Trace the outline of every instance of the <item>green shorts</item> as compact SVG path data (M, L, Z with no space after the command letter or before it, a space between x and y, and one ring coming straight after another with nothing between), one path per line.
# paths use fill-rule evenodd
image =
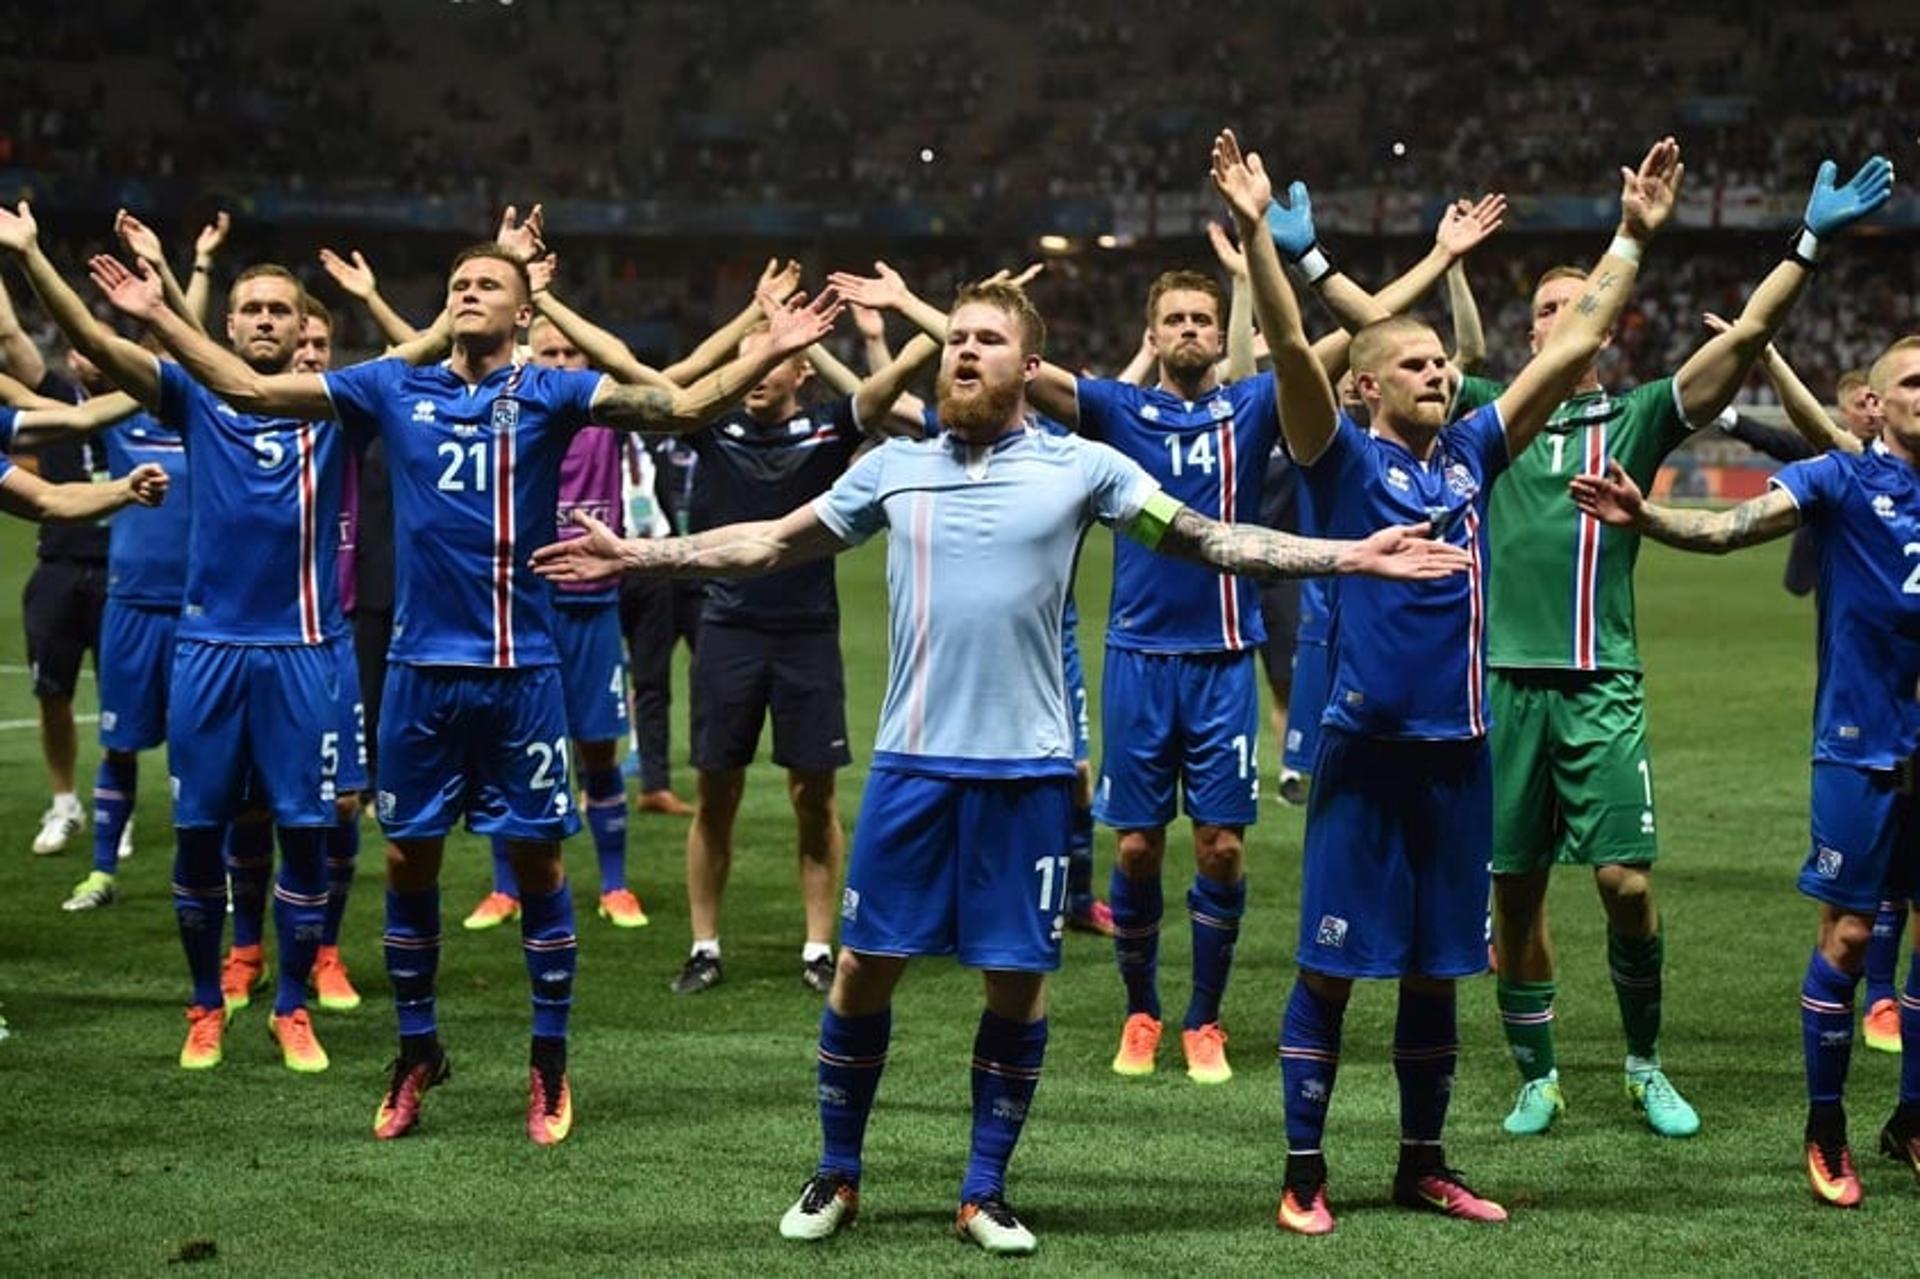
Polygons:
M1522 874L1558 863L1589 865L1654 862L1658 854L1642 680L1638 672L1502 669L1490 671L1494 781L1494 874Z

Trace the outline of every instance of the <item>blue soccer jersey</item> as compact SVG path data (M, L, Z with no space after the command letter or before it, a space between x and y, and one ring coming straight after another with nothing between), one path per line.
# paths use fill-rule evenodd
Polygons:
M507 668L552 665L560 660L549 622L553 591L529 566L533 549L554 542L562 457L575 433L588 422L591 401L603 378L597 373L530 366L497 368L476 385L468 385L445 363L416 368L399 359L382 359L323 375L341 422L357 432L378 433L385 443L393 497L396 547L395 621L389 661L419 665Z
M1364 431L1343 414L1325 451L1303 470L1306 530L1317 536L1360 539L1385 526L1432 521L1435 536L1473 552L1470 571L1430 581L1404 582L1352 577L1340 582L1331 635L1333 666L1324 723L1358 734L1403 739L1456 739L1481 736L1487 729L1485 664L1486 506L1490 487L1508 464L1506 436L1496 406L1489 405L1442 429L1427 459L1419 460L1397 443Z
M1075 738L1064 686L1062 655L1063 609L1080 534L1094 521L1123 527L1158 489L1150 476L1112 449L1075 438L1056 438L1028 428L1008 434L989 446L970 446L949 435L926 441L893 440L859 459L812 508L834 535L855 544L887 528L890 648L888 682L873 759L875 767L947 777L1004 778L1073 774Z
M1259 523L1264 477L1279 427L1273 376L1261 375L1218 387L1192 403L1165 390L1109 380L1081 378L1077 382L1079 429L1084 436L1107 443L1146 470L1168 494L1197 513L1227 523ZM1115 548L1108 646L1151 653L1201 653L1252 649L1265 641L1255 582L1170 558L1123 540Z
M1816 531L1819 674L1814 717L1814 761L1871 769L1896 768L1920 750L1920 471L1877 443L1863 454L1830 453L1785 467L1771 481L1793 500L1805 525Z
M180 608L185 591L192 521L192 497L183 437L177 432L142 411L115 424L101 433L111 476L121 479L142 463L156 463L166 471L171 485L166 499L159 507L128 506L111 517L108 592L113 599L150 606Z
M319 644L345 628L338 600L336 564L343 479L344 444L337 424L240 413L204 388L176 363L157 360L160 389L159 420L180 433L193 479L190 496L187 567L179 640L227 644Z

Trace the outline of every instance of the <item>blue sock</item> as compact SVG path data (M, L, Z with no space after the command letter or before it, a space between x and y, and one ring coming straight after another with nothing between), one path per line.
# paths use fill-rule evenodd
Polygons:
M222 827L205 828L181 828L176 830L176 851L173 869L173 892L177 921L192 984L192 1003L203 1008L218 1009L224 1005L220 984L221 946L226 917L226 885L221 862Z
M1296 979L1282 1020L1279 1050L1287 1142L1290 1155L1319 1155L1329 1102L1338 1071L1341 1031L1346 1005L1323 999L1301 980Z
M1439 1146L1445 1124L1458 1055L1457 998L1452 990L1441 996L1400 988L1393 1047L1394 1065L1399 1087L1402 1145Z
M1067 897L1070 911L1082 913L1091 907L1093 899L1092 883L1094 866L1094 825L1091 806L1082 808L1077 803L1072 806L1068 848Z
M1884 901L1879 904L1866 950L1865 963L1866 998L1870 1009L1876 1004L1896 997L1897 967L1908 910L1905 901Z
M1241 918L1244 913L1247 891L1245 878L1226 886L1197 873L1187 898L1192 934L1192 989L1183 1024L1190 1031L1219 1020L1221 1003L1230 973Z
M1004 1193L1006 1169L1021 1132L1040 1076L1048 1037L1047 1019L1023 1024L983 1010L976 1036L971 1076L973 1109L970 1157L960 1193L961 1203L975 1203Z
M360 846L360 827L357 811L354 816L341 821L326 833L326 870L328 897L321 945L336 947L355 874L355 868Z
M839 1174L857 1185L861 1171L861 1156L865 1132L887 1056L891 1026L891 1009L862 1016L843 1017L828 1007L822 1015L817 1067L818 1097L823 1138L823 1150L818 1172Z
M405 893L390 888L387 893L384 951L401 1037L434 1037L436 1028L434 985L441 943L439 889Z
M307 980L325 925L328 897L326 851L329 828L280 828L281 863L273 894L279 965L274 1010L276 1016L286 1015L305 1005Z
M532 987L532 1033L535 1038L563 1039L567 1036L573 984L578 962L573 906L569 886L564 882L549 893L528 893L523 895L521 924L523 952Z
M1804 1061L1809 1103L1839 1105L1843 1098L1853 1035L1853 997L1858 978L1835 969L1816 948L1811 954L1804 979L1801 999Z
M1137 880L1128 878L1117 865L1110 876L1109 903L1113 916L1116 958L1126 990L1128 1015L1145 1012L1157 1020L1162 1016L1157 990L1157 958L1160 924L1164 907L1161 883L1158 876Z
M265 822L234 823L225 828L224 857L233 900L233 943L235 947L261 945L263 936L265 913L273 862L273 825Z
M627 821L625 790L620 770L615 767L604 770L586 771L583 776L585 791L585 818L590 831L598 863L601 895L626 888L626 843Z
M508 853L508 841L504 836L494 835L491 840L492 891L518 900L520 895L517 878Z
M117 871L119 842L133 810L137 792L138 758L133 752L105 751L98 768L93 796L94 820L93 870L113 875Z
M1920 960L1910 964L1904 991L1899 998L1900 1012L1900 1032L1902 1056L1899 1091L1899 1100L1904 1105L1920 1105Z

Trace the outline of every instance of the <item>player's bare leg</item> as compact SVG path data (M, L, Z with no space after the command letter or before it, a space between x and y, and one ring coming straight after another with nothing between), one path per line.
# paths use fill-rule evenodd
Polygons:
M837 813L834 771L788 770L788 790L796 822L798 873L805 916L806 936L801 959L801 981L809 989L825 994L833 979L832 940L838 902L839 880L845 852L844 832Z
M686 847L686 878L693 949L671 986L676 994L699 993L718 983L722 977L719 932L720 909L731 867L734 825L743 794L745 773L744 769L697 771L695 817L689 828Z
M1189 1005L1183 1020L1182 1043L1190 1080L1209 1084L1226 1082L1233 1075L1224 1052L1227 1036L1221 1025L1220 1008L1231 966L1245 904L1244 827L1193 823L1196 876L1187 901L1192 930L1193 978Z
M435 987L440 947L440 876L445 840L434 837L388 841L386 856L388 888L384 950L398 1021L400 1050L390 1067L390 1082L375 1115L374 1133L382 1141L402 1137L416 1126L424 1093L451 1077L450 1061L437 1038Z
M1116 1073L1131 1076L1151 1074L1163 1028L1157 985L1157 959L1162 907L1161 872L1165 854L1165 828L1118 831L1110 904L1113 911L1115 955L1126 992L1127 1014L1113 1068Z
M1555 960L1549 929L1546 898L1551 872L1547 866L1522 874L1493 875L1493 941L1498 979L1497 996L1505 1037L1522 1078L1522 1087L1502 1127L1516 1136L1545 1133L1566 1107L1558 1080L1553 1023Z
M71 837L84 827L85 812L75 793L75 775L77 756L77 735L70 698L51 696L38 699L39 736L53 802L45 814L33 844L34 854L46 855L62 851Z

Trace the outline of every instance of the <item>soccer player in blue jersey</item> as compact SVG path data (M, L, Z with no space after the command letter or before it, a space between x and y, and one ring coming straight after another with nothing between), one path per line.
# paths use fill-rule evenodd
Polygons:
M150 273L135 277L111 260L96 263L95 278L115 305L146 324L214 393L243 412L338 420L358 436L377 435L386 447L395 514L396 620L380 729L377 814L388 837L387 961L400 1025L400 1049L374 1120L376 1138L395 1139L415 1128L425 1091L449 1077L449 1063L437 1036L434 984L440 945L439 875L446 834L462 816L475 834L506 836L522 893L522 938L534 1003L526 1131L536 1144L553 1145L570 1135L573 1119L566 1036L578 952L560 842L580 827L570 792L569 738L549 616L551 590L527 565L529 551L554 539L561 459L575 433L591 421L621 429L667 431L691 427L743 394L771 366L827 332L840 304L830 289L809 305L799 295L771 315L767 342L682 390L624 387L597 373L513 363L516 333L531 320L530 286L521 254L490 242L457 254L446 285L453 354L443 363L418 367L394 357L323 375L262 372L168 317Z
M1066 860L1055 833L1064 830L1073 773L1072 730L1060 658L1062 609L1080 536L1096 520L1124 530L1165 552L1257 578L1348 572L1429 578L1460 572L1469 561L1462 549L1422 538L1423 528L1390 528L1362 542L1313 542L1254 527L1222 525L1178 504L1139 466L1107 446L1030 428L1022 393L1039 371L1044 326L1021 289L998 282L963 289L949 322L937 392L943 434L922 442L892 441L860 459L828 493L778 520L725 527L689 538L619 541L603 526L535 554L540 570L560 580L586 580L614 570L748 577L823 558L888 529L890 657L886 698L842 903L842 950L820 1033L818 1092L825 1147L818 1169L780 1224L786 1238L822 1239L851 1222L857 1210L861 1145L890 1040L891 995L912 955L952 955L983 974L986 1004L974 1045L972 1147L955 1230L993 1253L1031 1253L1036 1240L1005 1201L1005 1172L1036 1089L1047 1040L1045 974L1059 965ZM1331 395L1297 329L1270 328L1269 339L1290 374L1307 367L1288 403L1297 416L1332 415Z
M1853 1036L1853 1005L1879 903L1890 897L1920 908L1920 800L1916 800L1916 754L1920 746L1920 480L1920 335L1896 341L1870 368L1871 387L1884 406L1885 424L1880 440L1861 453L1834 451L1782 468L1766 494L1721 512L1673 510L1645 501L1631 478L1614 462L1606 476L1581 476L1572 482L1573 499L1589 515L1684 550L1717 554L1788 535L1800 525L1817 530L1818 681L1814 712L1810 847L1797 883L1819 905L1818 938L1807 964L1800 1001L1809 1108L1804 1140L1805 1173L1817 1202L1843 1208L1859 1204L1863 1189L1849 1148L1843 1099ZM1920 976L1911 968L1899 1004L1902 1057L1897 1107L1881 1131L1880 1149L1920 1176Z
M270 1028L289 1069L312 1074L329 1065L306 1012L306 983L326 909L324 838L331 826L339 746L327 623L338 616L333 577L341 446L337 432L309 415L252 414L221 399L181 368L110 332L93 317L39 249L33 218L23 201L18 213L0 212L0 244L21 257L28 277L76 349L183 436L193 481L187 570L167 711L176 834L175 903L193 986L181 1066L199 1070L219 1063L226 1017L220 993L219 953L227 893L221 858L222 828L238 817L249 776L273 814L284 855L274 895L281 963ZM230 293L229 359L251 373L284 371L291 361L303 317L300 282L282 267L261 264L241 272ZM167 307L151 264L141 263L154 328L176 327L212 347L211 339ZM102 257L93 261L96 279L108 268L131 280L115 260Z
M1354 980L1391 977L1400 983L1393 1056L1400 1086L1402 1146L1393 1199L1403 1205L1475 1221L1505 1220L1504 1208L1473 1193L1445 1161L1442 1136L1457 1052L1455 980L1485 970L1484 928L1492 806L1485 695L1485 512L1489 488L1568 394L1624 303L1646 241L1671 214L1681 172L1677 146L1668 138L1625 176L1619 234L1553 338L1494 404L1449 425L1450 364L1436 333L1403 317L1374 323L1355 335L1350 353L1357 389L1370 410L1371 432L1348 420L1283 413L1280 428L1302 472L1307 529L1331 537L1410 518L1426 518L1445 541L1469 550L1475 567L1463 578L1412 586L1343 582L1336 591L1332 676L1309 800L1297 978L1282 1025L1281 1056L1289 1154L1277 1219L1284 1230L1321 1235L1333 1229L1321 1139L1339 1058L1341 1024ZM1287 323L1292 302L1273 241L1264 232L1274 190L1262 164L1225 132L1214 143L1213 176L1247 243L1256 310L1266 331ZM1295 267L1325 271L1314 248Z

